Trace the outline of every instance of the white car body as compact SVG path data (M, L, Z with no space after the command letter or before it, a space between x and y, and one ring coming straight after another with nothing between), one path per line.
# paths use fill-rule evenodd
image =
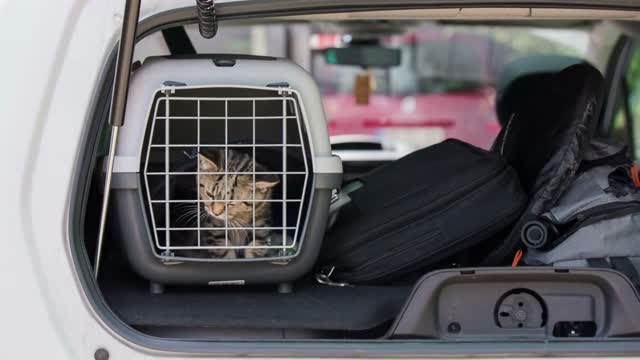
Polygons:
M72 180L95 89L107 57L117 40L122 20L123 0L84 1L80 0L54 1L0 1L0 32L3 36L2 71L0 97L0 136L2 206L0 214L4 257L0 277L3 286L1 326L4 341L0 346L0 357L7 359L91 359L98 348L108 349L111 359L148 359L173 355L141 347L126 340L105 325L93 309L80 285L72 263L67 226ZM164 9L188 5L191 1L167 2L154 1L144 3L141 17Z
M5 170L2 175L3 203L1 215L3 232L2 240L8 256L2 261L1 279L6 289L2 298L3 340L0 352L3 358L89 359L101 347L108 348L113 359L134 359L153 358L154 354L126 343L104 325L87 302L71 263L67 227L68 204L72 177L82 134L95 87L108 54L116 42L122 20L123 1L76 1L6 1L0 4L0 33L5 34L5 46L9 52L4 54L0 105L2 161Z

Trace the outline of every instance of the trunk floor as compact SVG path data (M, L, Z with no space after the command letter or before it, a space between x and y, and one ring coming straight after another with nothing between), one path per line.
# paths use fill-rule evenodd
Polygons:
M120 316L123 321L135 327L146 326L159 326L273 329L299 329L322 330L357 331L368 330L392 321L399 312L411 290L411 286L372 286L334 287L315 284L297 284L291 294L279 294L274 287L218 287L214 288L192 287L167 287L164 294L150 295L148 284L142 281L111 281L103 284L103 293L111 308Z

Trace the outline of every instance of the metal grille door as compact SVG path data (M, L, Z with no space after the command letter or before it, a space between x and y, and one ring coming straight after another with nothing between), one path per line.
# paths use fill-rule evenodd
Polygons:
M308 150L299 100L292 90L263 88L240 88L188 87L185 91L168 88L155 96L151 109L150 122L144 151L143 176L156 254L166 260L227 261L244 261L284 259L296 255L299 246L309 179ZM202 157L213 158L216 153L216 171L207 171L199 161ZM263 178L271 179L268 196L258 192Z

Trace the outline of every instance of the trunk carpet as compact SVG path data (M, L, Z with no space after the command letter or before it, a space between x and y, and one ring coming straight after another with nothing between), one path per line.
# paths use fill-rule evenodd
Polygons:
M411 291L411 287L385 286L332 287L315 284L298 284L290 294L278 294L274 286L268 287L235 288L231 287L204 288L167 287L164 294L155 295L149 294L147 282L126 280L118 281L112 279L103 283L104 295L112 309L127 323L133 326L180 326L232 328L279 329L301 329L358 331L371 329L393 320Z

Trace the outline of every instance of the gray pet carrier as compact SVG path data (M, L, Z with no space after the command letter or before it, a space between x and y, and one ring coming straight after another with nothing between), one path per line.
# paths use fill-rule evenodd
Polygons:
M280 59L224 56L218 55L193 58L150 58L132 75L125 124L122 128L114 165L112 191L115 208L112 232L122 239L125 250L134 269L145 278L161 284L219 284L284 283L302 276L315 264L326 225L332 188L339 187L342 176L341 161L332 155L319 90L310 75L296 65Z

